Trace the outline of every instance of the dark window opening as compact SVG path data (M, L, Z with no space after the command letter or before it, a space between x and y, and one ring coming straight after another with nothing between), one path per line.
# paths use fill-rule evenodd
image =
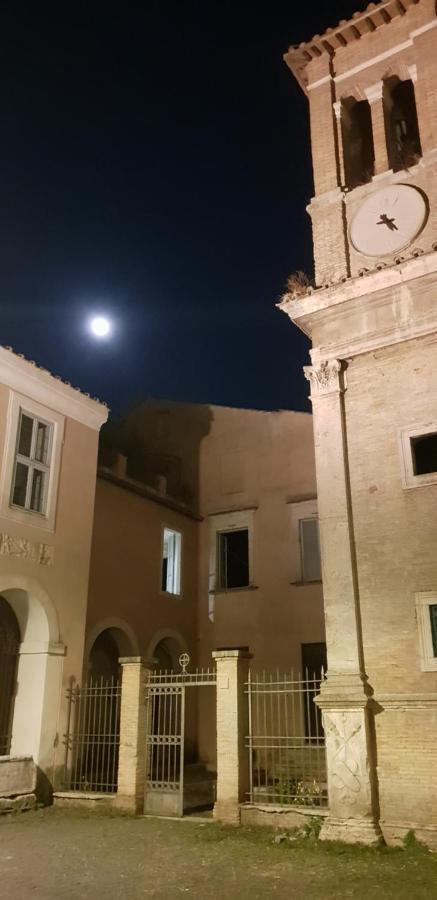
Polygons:
M324 743L324 734L321 710L314 704L314 699L319 693L322 676L327 670L327 654L325 642L301 644L303 677L305 688L304 719L305 735L309 743Z
M421 435L410 439L411 445L414 476L437 472L437 433L431 433L429 434Z
M437 605L430 605L429 609L430 611L431 628L433 649L433 656L437 658Z
M351 189L369 182L374 174L375 156L370 105L368 101L356 101L352 98L342 101L342 114L341 118L345 179L346 186Z
M4 598L0 596L0 756L9 754L10 750L15 693L16 691L18 658L20 639L20 633L17 620L12 609Z
M247 529L218 533L218 562L219 576L218 583L220 588L227 589L246 587L249 585L249 538Z
M416 164L422 155L415 98L414 86L411 80L401 81L395 76L384 81L384 102L385 124L388 157L390 166L394 171L399 171Z

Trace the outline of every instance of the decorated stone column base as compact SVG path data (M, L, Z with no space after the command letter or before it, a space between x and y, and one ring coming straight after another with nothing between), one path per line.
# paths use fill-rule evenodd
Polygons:
M337 841L350 844L362 844L370 846L377 846L383 843L383 837L381 831L374 821L370 820L355 818L349 820L337 819L329 815L324 821L320 832L319 839L325 841Z
M322 709L326 744L329 803L329 816L324 821L320 835L321 840L331 840L372 845L379 844L383 840L379 822L373 744L371 738L372 714L365 677L358 674L328 675L328 679L323 684L316 704Z

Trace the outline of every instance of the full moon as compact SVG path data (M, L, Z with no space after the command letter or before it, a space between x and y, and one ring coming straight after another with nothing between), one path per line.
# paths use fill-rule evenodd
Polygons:
M90 324L90 329L93 334L97 337L106 337L110 333L111 327L110 322L106 317L98 316L91 319Z

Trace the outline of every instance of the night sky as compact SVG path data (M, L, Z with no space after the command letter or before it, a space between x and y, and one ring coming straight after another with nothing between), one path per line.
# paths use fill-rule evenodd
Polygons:
M1 343L12 347L83 389L106 400L117 414L147 396L261 408L308 409L308 388L300 369L308 360L308 342L275 306L289 273L298 268L313 274L310 221L305 208L312 194L307 101L281 58L288 47L350 16L358 7L352 0L246 3L241 0L168 0L135 2L17 3L4 5L0 18L0 229ZM112 340L98 344L86 331L87 318L96 311L114 318L115 328Z

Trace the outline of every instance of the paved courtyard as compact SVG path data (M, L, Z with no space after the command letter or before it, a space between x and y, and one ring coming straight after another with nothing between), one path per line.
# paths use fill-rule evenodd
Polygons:
M176 822L48 809L19 816L0 818L0 896L25 900L130 899L153 897L157 900L174 900L183 896L204 900L215 898L258 900L269 898L313 900L324 898L372 898L420 900L437 897L437 856L415 846L407 850L369 850L322 844L310 838L274 843L274 833L263 829L234 829L221 827L214 823Z

